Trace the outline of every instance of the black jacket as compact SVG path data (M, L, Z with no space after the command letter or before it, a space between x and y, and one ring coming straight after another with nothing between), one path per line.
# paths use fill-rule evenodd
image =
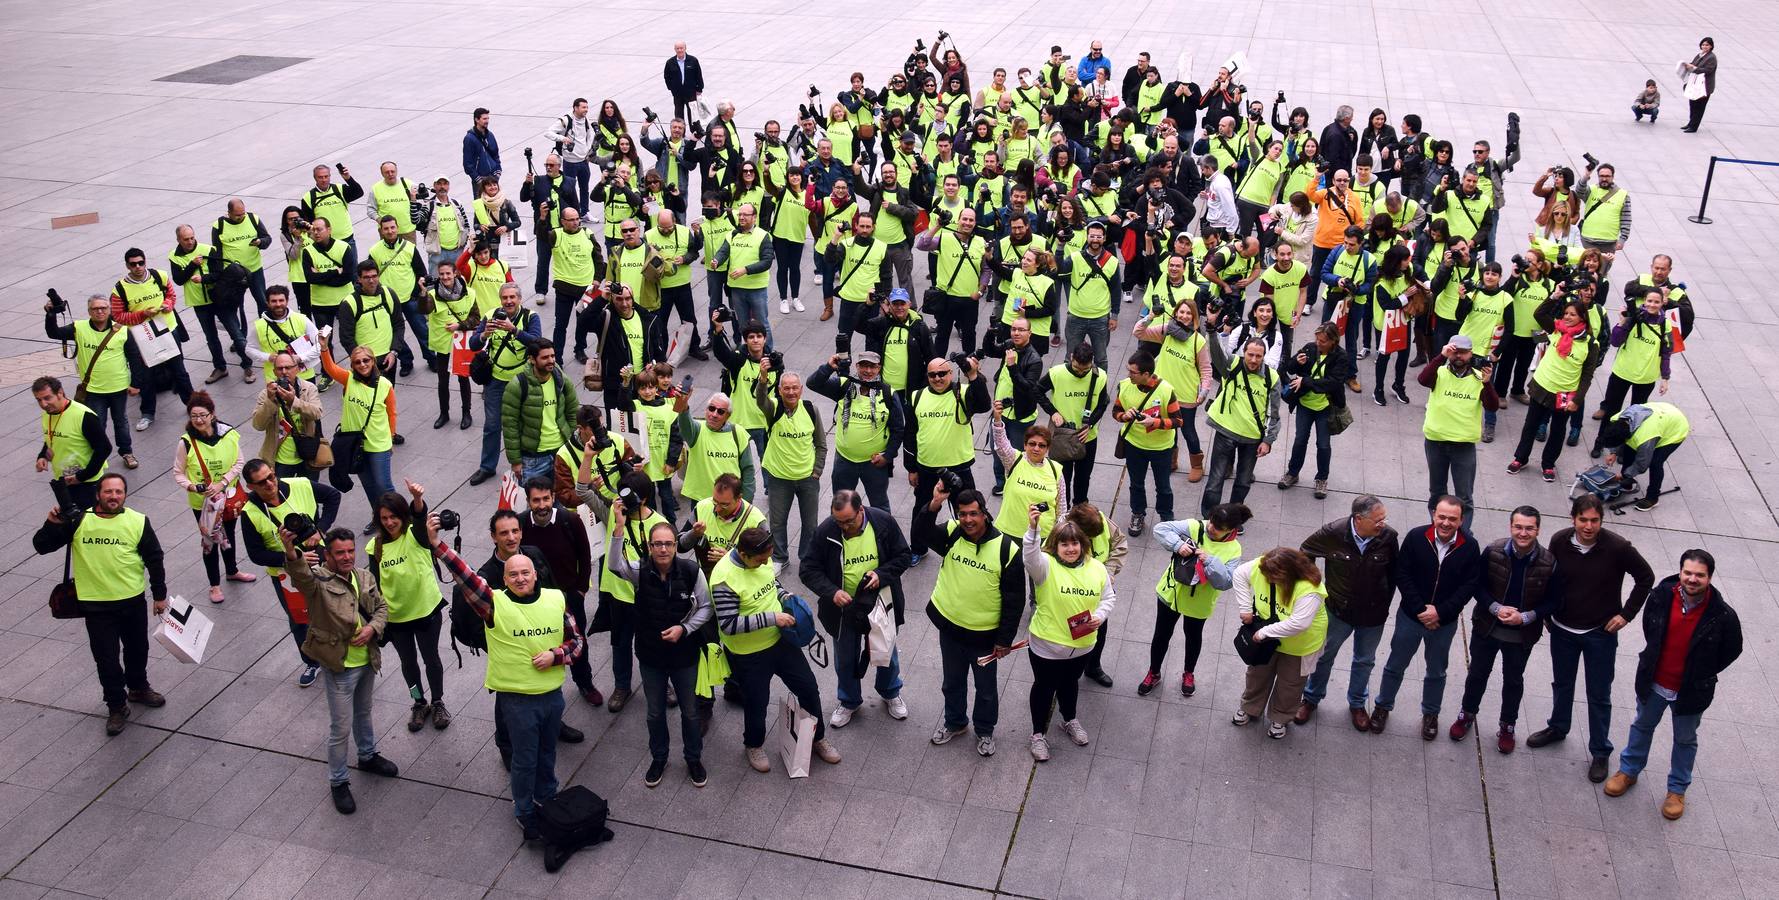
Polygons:
M661 632L686 621L695 602L708 602L700 597L697 588L704 578L697 563L684 556L675 556L667 578L663 578L652 561L646 559L640 563L633 604L635 621L635 654L640 663L658 668L680 669L696 665L702 648L711 638L708 627L686 635L676 642L668 642L661 637Z
M904 405L892 394L892 389L881 381L867 382L854 376L836 373L825 361L806 381L807 389L836 402L835 417L836 440L846 414L847 402L869 403L871 394L879 394L878 402L883 403L887 412L887 441L883 453L892 472L897 450L900 446L905 428Z
M904 385L889 385L892 391L905 395L923 386L925 382L925 367L935 355L931 329L922 316L911 310L905 323L899 323L884 314L879 306L867 305L868 316L857 326L864 339L864 350L882 355L886 354L887 336L892 328L907 328L906 345L908 357Z
M1338 121L1329 123L1322 131L1318 142L1320 157L1337 169L1351 171L1358 148L1359 140L1358 134L1351 125L1341 125Z
M1434 546L1433 525L1412 529L1403 537L1397 569L1397 586L1401 596L1400 611L1409 618L1416 618L1429 603L1436 608L1441 628L1453 623L1473 595L1475 583L1482 573L1480 546L1472 534L1460 527L1453 550L1441 561Z
M833 602L835 594L842 588L842 534L839 525L831 516L820 523L799 562L798 576L817 597L817 617L828 632L837 637L842 624L843 610ZM878 563L876 571L883 586L890 594L897 624L904 622L904 598L900 577L908 566L910 550L902 530L892 515L868 505L863 511L875 537ZM873 605L872 594L861 589L859 596L866 602L854 602L844 609L845 626L859 633L869 630L865 620Z
M1287 401L1294 407L1300 403L1302 397L1311 393L1321 393L1330 400L1330 408L1345 406L1345 383L1356 374L1344 351L1338 344L1329 351L1327 363L1320 378L1311 377L1319 355L1313 340L1281 362L1280 369L1281 382L1288 386L1291 377L1302 376L1304 380L1301 390L1291 395ZM1297 354L1304 354L1309 363L1298 363Z
M1742 633L1738 616L1715 587L1710 587L1710 595L1689 644L1677 699L1672 710L1677 715L1697 715L1705 711L1713 701L1718 675L1737 659L1743 648ZM1679 585L1678 576L1669 576L1653 588L1643 618L1643 628L1646 644L1638 657L1635 679L1635 692L1640 701L1650 694L1672 611L1672 598Z
M1543 622L1560 610L1564 593L1556 558L1548 549L1535 544L1530 560L1516 560L1511 551L1511 539L1503 538L1484 549L1481 573L1475 585L1476 606L1473 611L1473 631L1480 636L1492 636L1503 642L1532 644L1538 642L1543 630ZM1517 608L1523 613L1534 613L1533 621L1518 626L1506 625L1493 615L1489 607L1496 603ZM1517 591L1512 588L1515 565L1525 565Z
M1009 646L1013 643L1025 605L1027 579L1020 556L1019 541L998 531L991 522L986 522L983 540L978 544L993 543L1002 544L1001 559L1006 560L999 574L999 586L1001 613L996 629L991 632L979 632L964 629L943 616L929 599L927 606L928 619L941 631L979 655L988 653L996 646ZM938 512L920 504L914 514L914 533L932 549L942 568L954 541L968 540L960 527L948 528L937 523Z
M694 55L687 54L685 58L685 72L682 80L678 58L669 56L665 63L663 71L664 82L670 94L682 102L689 101L704 90L704 83L700 63Z
M1310 556L1324 561L1326 596L1326 604L1331 614L1356 627L1376 627L1386 623L1396 589L1397 563L1401 550L1400 537L1394 529L1387 526L1360 551L1353 536L1351 518L1342 518L1324 525L1302 542L1301 549Z
M1005 411L1012 417L1022 419L1033 414L1037 407L1038 385L1046 371L1037 343L1042 338L1035 338L1020 351L1015 366L1005 367L1004 358L994 379L998 385L1001 370L1005 370L1011 382L1012 409Z

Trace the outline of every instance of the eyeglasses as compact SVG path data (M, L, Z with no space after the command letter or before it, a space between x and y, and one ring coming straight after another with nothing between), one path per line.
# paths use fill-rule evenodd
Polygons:
M258 480L248 480L247 483L249 487L256 487L268 484L274 480L274 476L268 476Z
M674 541L649 541L647 545L651 548L667 548L676 547L677 543Z

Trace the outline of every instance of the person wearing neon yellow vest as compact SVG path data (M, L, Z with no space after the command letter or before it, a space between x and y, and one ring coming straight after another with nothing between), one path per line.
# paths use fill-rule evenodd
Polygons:
M1599 338L1590 327L1584 301L1552 299L1539 312L1539 323L1549 334L1545 351L1531 377L1529 412L1513 457L1508 466L1508 474L1516 474L1526 466L1535 439L1541 427L1548 425L1551 439L1547 440L1541 458L1541 472L1544 482L1555 482L1555 465L1564 445L1562 437L1571 419L1578 418L1582 405L1581 394L1590 382L1598 360L1592 348Z
M473 235L468 214L460 203L449 196L451 185L450 178L441 175L435 179L431 196L420 210L421 218L416 221L422 251L426 256L429 268L436 268L441 261L455 261L468 246Z
M1039 763L1050 760L1047 736L1053 703L1062 720L1062 729L1074 745L1086 746L1091 739L1077 716L1078 684L1096 644L1095 634L1105 623L1117 601L1106 566L1091 553L1091 543L1076 524L1064 521L1053 530L1047 540L1039 536L1041 512L1035 504L1028 509L1021 551L1022 561L1033 586L1034 609L1029 627L1029 657L1033 678L1029 701L1032 723L1030 753Z
M1601 405L1594 415L1595 420L1604 419L1619 411L1628 393L1633 404L1643 404L1659 386L1659 394L1664 397L1668 393L1673 342L1672 328L1664 311L1664 293L1659 289L1649 287L1641 297L1639 306L1628 306L1622 311L1620 321L1612 328L1610 340L1613 346L1618 348ZM1590 455L1598 459L1605 445L1597 438Z
M462 589L463 599L485 624L489 660L483 686L496 694L495 711L510 745L509 781L515 818L527 840L537 839L536 806L554 797L558 786L555 770L557 745L563 734L565 669L586 650L584 638L559 589L541 587L538 569L531 556L517 551L504 560L502 588L495 588L438 538L437 514L427 518L428 542Z
M1673 404L1661 402L1643 404L1634 403L1602 424L1600 442L1610 448L1607 465L1617 462L1623 465L1619 477L1627 482L1647 470L1649 479L1645 495L1634 504L1638 510L1647 511L1656 507L1664 483L1666 463L1690 434L1690 425L1684 414Z
M888 488L897 449L901 443L905 429L904 404L883 381L881 360L877 353L864 350L854 360L855 375L846 375L842 359L837 353L817 369L810 379L807 388L836 402L835 458L831 486L835 492L863 487L871 506L886 513L890 511Z
M1037 383L1044 373L1041 344L1035 342L1030 322L1023 317L1017 317L1008 322L1006 347L999 360L1000 364L993 382L993 410L1012 443L1023 446L1026 427L1037 420ZM992 466L994 478L993 496L1001 496L1007 470L1000 456L996 453ZM1027 251L1028 260L1043 251Z
M1532 247L1523 254L1524 262L1516 262L1514 271L1506 285L1513 299L1503 317L1504 327L1498 347L1498 358L1494 376L1494 387L1499 396L1527 400L1524 387L1535 350L1534 333L1539 329L1534 313L1546 301L1554 288L1549 275L1551 267L1542 251Z
M132 469L136 466L127 419L126 400L135 390L131 385L130 349L126 331L111 322L111 307L108 299L102 295L94 295L87 300L88 320L59 324L55 300L46 302L44 310L44 332L49 339L71 341L75 347L75 362L86 406L96 414L98 435L103 435L104 421L108 413L117 437L117 445L126 466ZM101 462L110 454L111 442L107 439L103 453L97 451L98 443L93 444L95 457ZM98 472L89 470L82 477L96 480ZM82 460L83 470L91 460Z
M964 371L969 379L967 387L956 385L951 363L943 358L933 358L925 366L927 385L910 396L907 413L910 419L904 433L903 462L919 506L929 502L943 472L954 474L961 488L975 488L972 466L975 457L972 417L991 411L992 403L986 382L975 358L964 359ZM913 565L918 565L927 549L917 534L912 542Z
M1217 395L1210 401L1208 414L1214 433L1206 485L1201 501L1201 514L1205 516L1222 500L1223 483L1233 471L1235 482L1230 494L1232 503L1244 500L1253 479L1253 469L1258 459L1270 453L1280 427L1279 403L1281 384L1278 374L1265 363L1266 345L1257 337L1249 337L1240 346L1240 357L1232 361L1220 342L1211 342L1209 349L1213 370L1221 374Z
M367 552L377 584L388 604L388 620L383 636L385 643L393 645L400 661L401 673L412 700L407 730L417 733L430 718L436 730L448 728L453 718L443 703L444 671L438 647L445 605L424 531L428 511L422 486L404 478L408 499L390 491L377 500L378 531ZM426 686L431 687L432 702L427 701ZM421 681L423 664L426 684Z
M391 376L396 375L399 363L401 376L412 373L413 357L406 340L406 322L402 314L400 297L382 284L378 264L369 258L358 264L356 286L340 306L341 319L339 329L343 347L365 346L376 357L379 370Z
M195 520L204 536L200 548L208 578L210 602L223 603L224 595L221 586L224 566L229 582L254 583L258 576L238 571L236 563L235 520L221 515L222 499L237 491L245 492L238 481L245 459L241 451L239 430L217 420L214 402L206 391L196 391L187 405L188 426L176 449L172 472L174 480L185 492ZM203 531L206 506L210 511L214 524L208 534Z
M1130 476L1131 515L1128 532L1133 537L1143 534L1148 506L1145 482L1152 475L1155 486L1155 507L1162 521L1173 519L1174 507L1171 473L1180 422L1180 400L1175 388L1157 374L1155 357L1146 350L1137 350L1127 362L1128 375L1113 388L1112 417L1120 426L1117 436ZM1214 484L1220 492L1221 481Z
M557 368L555 347L547 340L541 339L526 343L525 352L528 365L514 379L502 396L501 425L506 458L515 478L522 484L534 478L553 478L557 453L570 436L580 404L575 388Z
M324 371L342 386L341 413L336 435L355 433L359 434L358 469L354 471L335 470L330 473L330 480L343 489L350 489L350 480L341 478L355 473L363 477L365 494L372 518L363 532L367 535L375 533L376 499L393 488L391 469L392 447L403 440L397 429L395 382L380 373L370 350L361 345L353 349L349 357L350 372L333 363L331 343L324 342L322 359Z
M1336 308L1343 302L1347 304L1344 340L1347 357L1355 370L1353 384L1357 384L1357 362L1367 356L1374 342L1374 331L1368 327L1374 311L1369 301L1371 286L1376 276L1376 259L1363 245L1364 231L1358 226L1349 226L1343 234L1343 243L1331 251L1320 271L1310 272L1311 277L1320 280L1326 292L1327 311ZM1363 334L1363 350L1359 347Z
M1290 244L1282 242L1274 246L1275 264L1265 268L1260 275L1260 295L1272 301L1280 332L1279 344L1283 354L1288 354L1294 345L1294 330L1299 324L1306 308L1305 302L1312 279L1304 263L1295 259L1296 253Z
M327 219L318 219L311 223L311 242L304 248L302 262L304 283L308 285L312 317L320 328L330 328L334 325L344 301L351 295L359 259L353 243L336 238Z
M1084 446L1082 459L1060 462L1063 479L1069 485L1070 503L1086 502L1091 482L1099 437L1098 426L1109 405L1109 379L1106 372L1093 364L1093 347L1085 342L1073 347L1066 362L1052 367L1041 376L1036 387L1037 403L1048 415L1053 431L1067 428Z
M955 218L943 208L936 209L929 219L929 229L916 239L915 249L933 254L930 271L933 275L939 299L933 313L935 320L933 351L937 356L946 353L953 329L958 331L961 349L972 353L976 348L983 288L991 276L983 271L987 245L984 237L974 234L978 215L973 208L965 206L956 212ZM950 193L956 186L956 177L946 176L944 190ZM942 201L935 201L935 207L942 207Z
M411 239L399 237L396 231L400 226L394 217L386 216L378 221L379 239L365 255L378 267L380 284L389 290L399 305L400 313L420 348L422 359L430 363L432 355L429 345L429 320L421 311L421 302L426 293L426 281L430 273L425 256ZM407 361L400 374L404 377L412 373L412 356L403 337L400 347Z
M644 239L659 255L662 266L657 286L662 309L656 327L662 336L668 332L666 312L670 309L676 311L682 324L691 327L691 341L687 354L690 358L701 361L709 360L708 352L704 349L691 286L692 263L698 259L703 247L703 235L678 222L673 211L663 208L655 211L653 219L655 227L646 231Z
M833 287L828 293L840 301L836 343L838 349L849 352L854 331L875 296L887 259L888 245L875 237L876 219L871 213L859 212L848 222L840 223L838 231L828 244L821 257Z
M226 362L218 330L219 324L230 338L230 347L240 360L243 381L251 383L255 376L253 365L246 354L242 304L238 296L227 298L212 294L205 278L206 271L215 279L223 270L225 262L214 245L198 244L192 226L183 224L176 227L176 247L169 255L170 274L175 284L182 286L186 304L196 314L205 337L213 368L205 384L215 383L227 377Z
M325 165L316 165L312 171L314 187L305 193L300 202L299 211L302 218L311 223L326 221L331 227L331 232L348 244L354 243L350 204L366 195L363 188L351 177L347 168L341 163L337 168L344 183L343 187L332 184L333 172Z
M711 260L711 271L723 271L731 305L736 320L745 324L757 321L764 328L766 350L773 347L770 322L768 281L775 257L772 235L757 227L757 209L751 204L741 204L733 210L735 227ZM818 249L825 249L827 241L818 243Z
M644 367L632 377L621 408L634 414L636 427L642 438L643 471L652 482L651 504L669 523L677 520L678 505L671 478L679 469L685 447L675 421L689 411L688 395L677 390L671 382L671 370L664 362Z
M895 518L886 510L865 507L863 495L854 490L837 490L832 498L829 517L819 525L799 561L798 578L816 595L818 620L834 639L833 656L837 681L835 708L828 722L832 728L845 727L863 705L862 680L867 667L866 640L873 630L868 617L881 602L886 602L897 627L904 623L904 599L901 577L909 562L908 545ZM898 647L892 646L888 665L876 666L875 688L892 720L907 719L907 706L900 696L902 688Z
M43 414L42 423L43 444L35 460L35 470L40 473L51 472L52 492L57 495L59 506L80 509L90 508L96 499L99 478L105 473L111 444L105 434L103 419L91 409L66 397L61 380L50 376L41 376L32 383L32 395Z
M380 672L380 647L388 622L389 606L370 569L356 567L356 542L349 529L334 529L326 533L319 552L299 550L290 531L279 529L289 580L306 601L311 623L304 648L320 665L329 710L328 765L333 804L338 812L348 816L357 810L348 779L347 746L349 740L356 745L358 770L390 779L399 776L399 767L378 752L376 730L372 722L376 675Z
M112 321L124 326L136 326L154 319L158 327L171 331L180 344L175 295L170 281L159 271L147 267L145 253L132 246L124 253L127 275L114 284L110 298ZM132 385L143 385L147 388L139 392L140 417L134 429L142 432L153 424L158 390L153 386L164 381L170 384L182 403L189 399L192 389L181 346L179 353L159 364L144 368L137 378L133 372Z
M1215 507L1208 518L1159 522L1152 533L1155 540L1172 553L1155 588L1158 603L1147 671L1136 689L1139 696L1149 695L1160 682L1160 675L1177 621L1185 642L1180 691L1186 698L1196 694L1195 670L1203 647L1203 630L1221 594L1233 586L1231 571L1241 556L1240 529L1253 515L1244 504L1226 503ZM1181 567L1191 572L1184 582L1175 574Z
M1231 723L1239 727L1265 715L1268 722L1268 738L1283 739L1299 706L1305 681L1316 665L1324 645L1328 628L1321 574L1311 558L1296 548L1278 547L1234 569L1230 593L1237 602L1238 615L1245 630L1252 625L1251 639L1258 646L1272 645L1274 651L1266 663L1247 667L1244 691Z
M499 309L482 321L469 342L471 350L486 352L492 370L489 382L483 386L483 427L481 451L477 469L468 480L471 486L479 485L494 477L499 460L504 428L502 420L504 393L526 365L525 347L531 342L541 339L541 318L523 307L521 289L517 284L507 282L499 286Z
M162 548L146 515L126 507L128 484L122 474L110 473L100 479L96 505L72 521L64 518L61 508L52 510L31 540L36 553L43 556L67 547L76 595L108 714L104 728L108 737L120 733L131 713L130 702L150 708L164 707L166 699L149 685L147 672L149 595L157 617L167 609L167 592Z
M321 438L321 422L323 414L319 393L311 381L301 378L299 364L293 352L285 350L274 353L269 360L276 378L267 378L265 390L256 395L251 416L251 425L264 434L258 456L273 463L281 475L288 477L307 477L311 472L306 461L299 454L295 437L299 435ZM280 286L274 285L268 293L274 304L281 302Z
M1336 410L1345 407L1343 389L1353 370L1340 346L1341 328L1335 322L1323 322L1314 329L1312 342L1299 349L1280 369L1280 377L1291 390L1295 409L1293 442L1285 473L1276 485L1283 490L1295 485L1305 459L1311 430L1315 432L1317 443L1314 494L1317 500L1326 498L1331 452L1330 418Z
M318 545L321 533L333 525L340 503L341 493L326 482L278 475L267 460L256 458L245 463L241 478L250 495L242 513L247 526L242 529L242 545L251 561L265 568L283 611L304 667L297 680L298 687L311 687L319 676L319 664L303 650L309 626L308 612L301 594L290 587L284 576L285 562L278 532L283 523L293 514L308 516L315 524L317 533L303 543L310 547Z
M1424 447L1429 475L1429 506L1448 493L1455 494L1464 505L1464 524L1468 528L1474 515L1473 494L1476 466L1476 445L1485 432L1487 420L1501 407L1492 379L1492 361L1486 357L1476 358L1469 334L1456 334L1419 374L1416 380L1430 391L1423 423Z
M433 424L435 430L445 427L450 421L451 380L455 374L460 397L460 430L467 430L473 423L471 408L471 381L467 373L467 361L463 369L453 368L453 355L460 343L467 350L468 335L478 323L474 296L470 292L468 282L458 275L455 265L449 258L438 262L437 274L425 290L434 307L427 315L428 328L425 346L430 352L429 365L436 374L439 412Z
M264 310L267 289L261 251L270 247L271 238L260 218L246 210L244 203L240 198L231 198L226 205L226 213L212 224L210 246L218 248L224 261L238 264L248 272L247 287L255 299L259 309Z
M1425 669L1420 707L1422 715L1420 735L1424 741L1436 740L1451 645L1463 607L1471 600L1484 573L1480 545L1462 522L1462 505L1455 497L1445 496L1435 502L1430 526L1415 528L1404 535L1397 567L1397 586L1401 600L1394 618L1390 648L1371 716L1370 731L1378 735L1384 731L1406 671L1416 656L1423 656Z
M1121 256L1106 247L1107 231L1104 221L1095 219L1086 226L1086 245L1080 250L1059 256L1056 275L1067 277L1069 292L1067 303L1068 315L1064 333L1067 346L1073 347L1085 340L1094 346L1096 367L1106 367L1111 332L1117 329L1116 300L1122 296L1126 274Z
M841 762L840 754L827 737L819 689L802 649L781 635L781 629L794 627L797 619L785 610L786 590L778 580L776 568L772 563L773 540L768 529L756 526L740 532L733 548L713 569L709 577L710 594L721 641L743 695L744 711L743 741L746 758L755 772L766 773L772 769L765 749L766 713L771 701L771 680L776 676L806 712L815 718L813 753L829 765Z
M1622 251L1629 237L1632 223L1632 206L1630 196L1615 182L1616 168L1608 162L1595 167L1589 167L1583 174L1575 189L1581 203L1580 216L1577 222L1583 248L1600 250L1602 257L1599 277L1605 280L1617 252ZM1589 184L1590 177L1595 178L1595 184Z
M818 410L813 404L803 399L802 377L795 372L780 372L775 390L771 389L764 378L755 383L755 399L765 415L765 447L759 464L766 475L770 527L777 552L774 559L781 567L789 561L788 517L793 499L798 507L801 521L798 548L799 558L807 550L815 530L821 475L827 460L827 433ZM762 364L763 374L771 374L773 361L769 359Z

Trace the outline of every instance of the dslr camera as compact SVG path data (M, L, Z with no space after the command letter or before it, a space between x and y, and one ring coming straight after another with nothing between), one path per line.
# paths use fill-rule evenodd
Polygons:
M641 496L628 488L620 488L618 498L627 516L633 516L639 513L643 503Z
M772 371L781 373L785 370L784 356L782 351L778 350L768 352L767 357L770 363Z
M67 313L69 309L67 302L60 296L58 291L54 288L50 288L45 292L50 305L55 313L60 314Z
M299 547L307 543L318 534L318 526L314 519L305 513L294 512L285 516L283 523L284 528L292 534L294 543Z
M1582 156L1589 170L1597 169L1600 164L1598 159L1588 152L1584 152Z
M461 515L455 510L444 508L437 512L440 530L458 530L461 526Z
M949 467L940 467L934 472L938 484L942 484L949 495L956 496L963 488L963 478Z
M694 138L701 140L705 137L705 130L703 124L695 120L689 124L689 128Z
M643 106L643 111L646 123L652 124L658 122L659 115L646 106Z
M725 306L718 306L713 310L712 317L714 322L727 324L734 321L734 314L732 310Z
M430 199L433 193L430 187L422 183L415 185L416 195L416 199L422 201Z
M812 102L821 95L819 88L813 83L809 85L807 92L807 96Z

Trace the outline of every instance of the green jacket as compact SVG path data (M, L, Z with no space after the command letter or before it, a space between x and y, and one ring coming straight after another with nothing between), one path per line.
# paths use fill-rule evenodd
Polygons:
M502 400L502 430L507 459L510 464L519 464L522 456L548 452L539 449L545 393L542 382L537 379L534 368L528 365L505 389ZM551 372L557 394L556 416L559 439L566 441L573 435L579 404L575 388L557 369Z

